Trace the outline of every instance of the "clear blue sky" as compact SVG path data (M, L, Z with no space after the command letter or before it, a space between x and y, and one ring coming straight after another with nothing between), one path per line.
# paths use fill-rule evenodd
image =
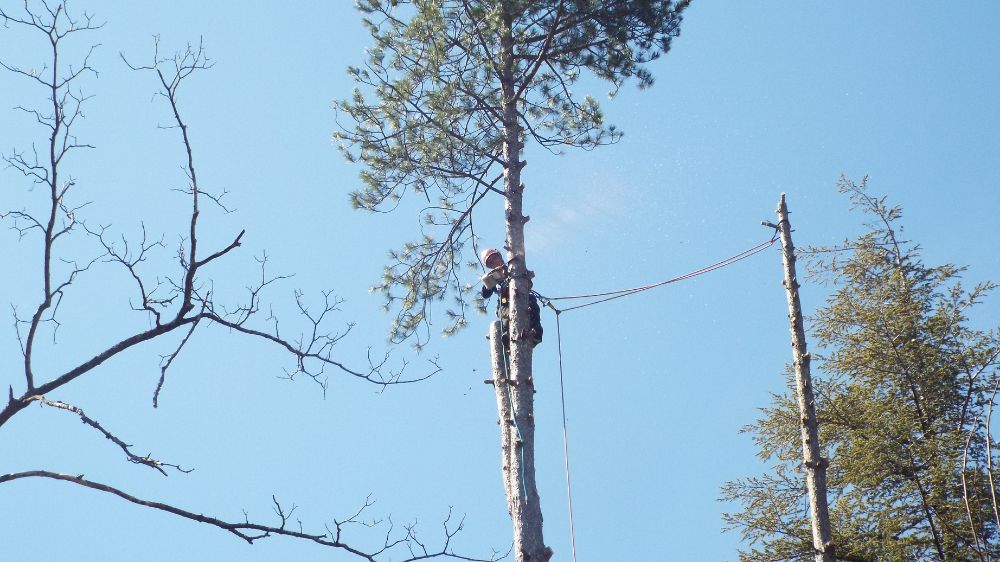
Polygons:
M997 2L696 2L671 53L651 66L658 83L648 92L629 87L604 106L607 117L627 133L619 145L553 158L529 149L525 171L529 259L540 292L553 295L636 286L690 271L763 241L780 192L787 192L797 244L830 243L861 230L861 219L833 187L838 176L870 174L872 188L904 207L907 236L924 244L926 260L970 265L967 281L1000 280L995 213L1000 204L1000 41ZM433 341L420 357L401 347L393 355L416 374L436 355L445 371L425 383L385 391L333 373L326 399L312 382L279 380L288 358L278 350L214 328L203 330L177 361L156 411L150 407L161 355L174 340L133 350L49 397L75 403L143 452L197 470L168 477L126 462L118 449L65 412L32 407L0 430L0 473L37 469L80 474L146 497L228 519L271 520L271 494L292 505L307 531L350 513L372 493L371 515L420 524L421 536L434 544L449 506L467 519L456 548L476 555L507 547L511 533L501 488L495 399L488 385L487 317L479 317L461 335ZM74 9L92 11L108 25L76 44L102 43L92 61L102 74L83 83L93 99L77 134L98 148L68 161L87 219L134 236L142 223L169 244L146 271L169 276L187 200L170 189L184 185L177 132L156 129L170 118L149 76L127 71L117 53L143 63L157 33L168 50L203 37L216 68L191 80L181 95L203 187L228 191L235 214L203 213L203 245L219 246L246 227L245 245L212 270L218 293L234 299L255 274L253 257L266 250L275 273L295 273L269 294L288 334L296 331L290 293L333 289L346 300L339 318L358 323L336 356L360 365L369 346L380 352L390 318L367 289L377 278L387 250L415 236L416 215L369 216L350 210L346 194L357 185L357 168L343 161L329 138L336 125L330 102L351 92L345 66L361 62L368 40L349 2L76 2ZM719 484L763 469L747 436L737 434L782 387L789 342L779 254L774 249L723 271L562 317L579 560L735 560L739 537L721 532ZM229 534L68 484L38 480L0 485L0 544L9 560L351 560L324 548L277 537L249 546ZM106 264L85 275L63 305L58 345L47 347L41 370L58 371L146 324L146 318L129 310L127 278ZM547 339L536 351L538 476L548 539L561 561L569 556L553 317L546 315ZM38 304L38 241L3 229L0 241L5 257L0 296L23 311ZM40 129L11 106L41 103L41 91L0 72L0 151L42 142ZM0 57L30 67L40 64L44 44L13 29L0 29ZM24 385L8 312L0 325L0 387ZM32 207L43 196L8 169L0 174L2 208ZM487 243L502 245L499 212L476 223ZM995 295L973 317L979 327L994 326L1000 311ZM805 285L802 299L810 311L822 302L823 288ZM63 249L91 256L96 248L81 239Z

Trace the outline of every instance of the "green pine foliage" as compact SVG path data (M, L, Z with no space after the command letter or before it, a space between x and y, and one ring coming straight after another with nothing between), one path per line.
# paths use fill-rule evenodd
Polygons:
M613 93L632 77L644 88L654 82L645 64L668 51L677 34L687 1L653 0L362 0L357 3L373 41L364 64L348 69L357 85L352 98L336 102L341 130L334 135L347 159L361 164L363 186L350 195L353 206L376 213L395 210L408 192L422 200L420 236L390 253L382 280L372 288L384 296L386 309L398 312L389 335L398 342L416 335L418 347L431 316L432 305L443 301L449 322L445 334L462 327L473 286L463 281L462 264L480 265L468 252L475 241L473 209L487 197L506 196L505 175L514 164L504 161L504 143L517 143L514 154L529 140L556 152L566 147L591 148L617 140L621 133L606 122L596 99L572 93L572 87L585 71L610 82ZM505 121L505 108L516 106L516 124ZM512 129L519 138L506 139Z
M998 386L997 359L1000 341L997 331L973 330L966 315L995 285L986 282L967 289L959 280L964 268L948 264L930 266L923 261L918 245L902 239L901 209L870 193L865 182L855 183L842 178L838 187L871 219L868 232L837 247L807 248L803 253L810 261L810 279L829 285L834 292L810 320L821 445L829 458L828 479L831 521L838 560L874 561L944 561L987 560L1000 558L999 518L993 494L992 438L987 429ZM739 531L749 544L740 554L740 561L813 560L813 552L794 387L789 374L789 391L779 396L746 431L752 434L761 458L774 464L767 474L726 483L721 499L741 505L740 511L724 515L727 528Z

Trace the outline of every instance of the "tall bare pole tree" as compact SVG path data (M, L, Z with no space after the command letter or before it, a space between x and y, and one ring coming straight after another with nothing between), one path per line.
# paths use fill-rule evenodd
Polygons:
M451 296L446 335L466 325L472 284L464 283L461 268L468 247L475 244L473 218L476 207L489 196L502 197L509 270L509 368L510 400L521 443L503 464L523 471L521 486L507 488L516 560L545 561L552 554L543 541L541 507L535 483L532 345L528 338L531 279L525 243L524 168L523 150L527 140L556 153L568 147L589 149L618 140L620 133L605 121L599 105L592 97L575 95L571 89L585 71L610 82L612 95L631 77L642 87L652 86L653 78L644 64L667 52L680 29L681 14L689 2L662 0L363 0L358 3L374 41L364 65L349 69L358 85L352 98L337 103L344 120L337 136L348 159L362 163L364 186L351 196L354 206L375 212L392 212L408 190L423 198L421 237L394 252L376 289L385 296L387 308L397 311L390 339L413 341L418 347L426 343L433 304ZM474 258L464 261L477 268Z
M30 186L30 195L42 197L20 209L0 211L0 218L16 232L21 242L38 248L34 264L6 264L5 275L38 274L38 299L27 315L14 308L14 329L21 353L20 368L3 365L11 375L19 370L20 381L10 379L6 400L0 408L0 429L32 404L74 415L121 451L130 463L146 467L160 474L191 472L176 463L166 462L150 454L142 455L89 411L67 399L71 381L77 385L108 369L107 363L133 349L167 345L171 351L160 361L151 400L157 408L171 367L191 339L214 325L285 352L292 359L286 377L309 377L326 389L327 368L381 386L413 382L431 375L407 379L378 359L359 369L333 357L334 348L347 333L330 326L339 300L327 291L313 307L302 294L295 294L305 336L289 340L279 333L276 320L262 318L265 292L284 277L268 273L265 259L260 257L260 275L234 307L220 304L208 273L239 250L245 231L234 234L229 243L212 248L199 244L206 205L226 210L219 194L210 192L198 182L193 133L183 116L180 93L193 75L212 67L201 45L190 45L175 54L163 55L157 39L149 64L125 64L153 79L170 115L168 128L182 144L186 185L182 190L190 204L174 265L158 258L165 247L162 237L149 237L144 226L134 238L88 222L84 216L87 203L77 199L81 187L67 170L75 155L93 147L80 139L78 129L89 96L81 93L87 78L97 74L89 59L95 47L83 48L81 57L68 63L69 53L79 53L72 40L101 28L90 14L71 14L65 2L25 4L16 12L0 7L0 29L22 29L47 44L47 60L20 64L2 54L0 67L40 88L43 102L35 109L29 104L16 107L44 132L43 150L18 151L3 155L3 161ZM291 517L293 511L273 498L276 521L262 524L246 518L229 521L162 502L142 498L112 485L48 469L0 473L0 484L38 478L65 482L114 496L131 503L223 530L249 543L274 536L298 539L335 549L354 559L373 561L386 558L415 561L430 558L495 561L497 554L486 559L455 555L451 543L462 524L447 518L440 547L420 541L411 526L397 532L390 528L382 541L367 550L350 544L345 536L352 526L371 525L364 514L370 503L346 518L331 522L322 533L307 531ZM60 310L79 297L75 284L82 276L102 276L110 287L123 274L131 285L129 294L114 295L143 318L145 326L80 358L69 358L70 366L57 372L39 359L61 351L52 335L60 324ZM89 245L95 255L82 261L75 253ZM94 325L92 331L99 332L108 327ZM41 49L23 49L24 53L38 53Z
M796 390L800 422L803 462L805 468L816 562L835 562L835 545L832 538L827 495L826 469L829 461L821 455L818 426L810 367L812 358L807 349L802 310L799 295L799 284L797 279L795 250L791 235L792 231L784 193L782 193L776 211L781 242L784 274L783 284L786 290L788 305Z
M806 256L809 279L830 289L826 299L809 320L813 360L804 359L805 346L796 344L796 367L819 363L823 376L789 385L789 392L773 395L773 401L747 429L770 467L766 473L730 482L723 487L723 500L741 503L740 512L724 514L728 529L739 529L746 544L739 557L748 562L819 559L819 552L843 561L904 560L995 560L1000 557L992 456L995 445L987 427L996 397L1000 340L996 329L977 329L969 318L997 284L987 281L964 285L966 268L949 263L927 264L918 243L903 238L903 209L871 191L865 178L859 184L842 176L836 186L865 217L865 230L834 245L795 249L786 244L786 268ZM822 484L826 484L835 551L816 534ZM830 464L823 463L807 407L816 399L820 436ZM802 323L790 296L793 340L805 341L795 328ZM791 266L788 287L798 288L794 270ZM806 468L807 488L802 486L802 468ZM779 217L787 218L787 208L779 207ZM782 221L782 228L790 233L791 225Z

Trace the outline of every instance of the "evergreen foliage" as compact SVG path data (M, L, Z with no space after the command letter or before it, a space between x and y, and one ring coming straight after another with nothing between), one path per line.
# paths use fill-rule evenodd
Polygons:
M472 210L490 194L507 197L522 186L510 176L524 165L517 157L528 139L556 152L568 146L588 149L617 140L621 134L605 121L596 99L574 94L572 88L585 70L611 83L613 95L628 78L636 78L640 87L652 86L653 78L645 64L669 50L688 1L648 0L364 0L357 2L374 42L363 65L348 69L358 86L351 99L337 102L342 128L335 136L348 159L361 163L363 186L350 195L353 206L375 212L393 211L408 191L423 199L420 237L391 252L381 281L372 288L384 295L386 308L398 311L390 335L396 343L415 335L419 347L434 302L452 296L446 335L465 325L471 286L462 282L462 260L475 269L479 264L464 253L475 241Z
M993 494L992 451L995 445L987 428L998 386L997 359L1000 337L997 332L970 328L967 314L995 285L985 282L968 289L959 281L964 268L948 264L931 266L923 262L919 245L902 239L901 209L870 193L864 180L858 184L841 178L839 186L855 207L872 218L868 232L837 247L812 247L802 252L811 259L810 278L832 286L833 293L811 319L818 376L814 377L821 442L829 457L828 480L831 521L838 560L874 561L951 560L988 560L1000 557L1000 519ZM797 408L790 379L789 391L779 396L746 431L752 433L761 458L776 463L767 474L726 483L722 500L741 504L741 511L724 515L727 528L739 530L750 546L739 554L742 561L810 560L814 557L801 456Z

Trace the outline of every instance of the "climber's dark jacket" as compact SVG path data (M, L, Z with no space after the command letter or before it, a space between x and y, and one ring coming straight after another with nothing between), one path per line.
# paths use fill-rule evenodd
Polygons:
M509 286L507 282L497 284L494 288L489 288L484 285L480 288L483 299L489 299L494 293L498 294L500 299L498 311L498 316L501 320L502 333L505 344L509 344L509 325L510 321L509 312ZM543 328L540 321L540 309L538 301L534 295L529 293L529 319L530 327L529 336L536 345L542 341L543 333Z

